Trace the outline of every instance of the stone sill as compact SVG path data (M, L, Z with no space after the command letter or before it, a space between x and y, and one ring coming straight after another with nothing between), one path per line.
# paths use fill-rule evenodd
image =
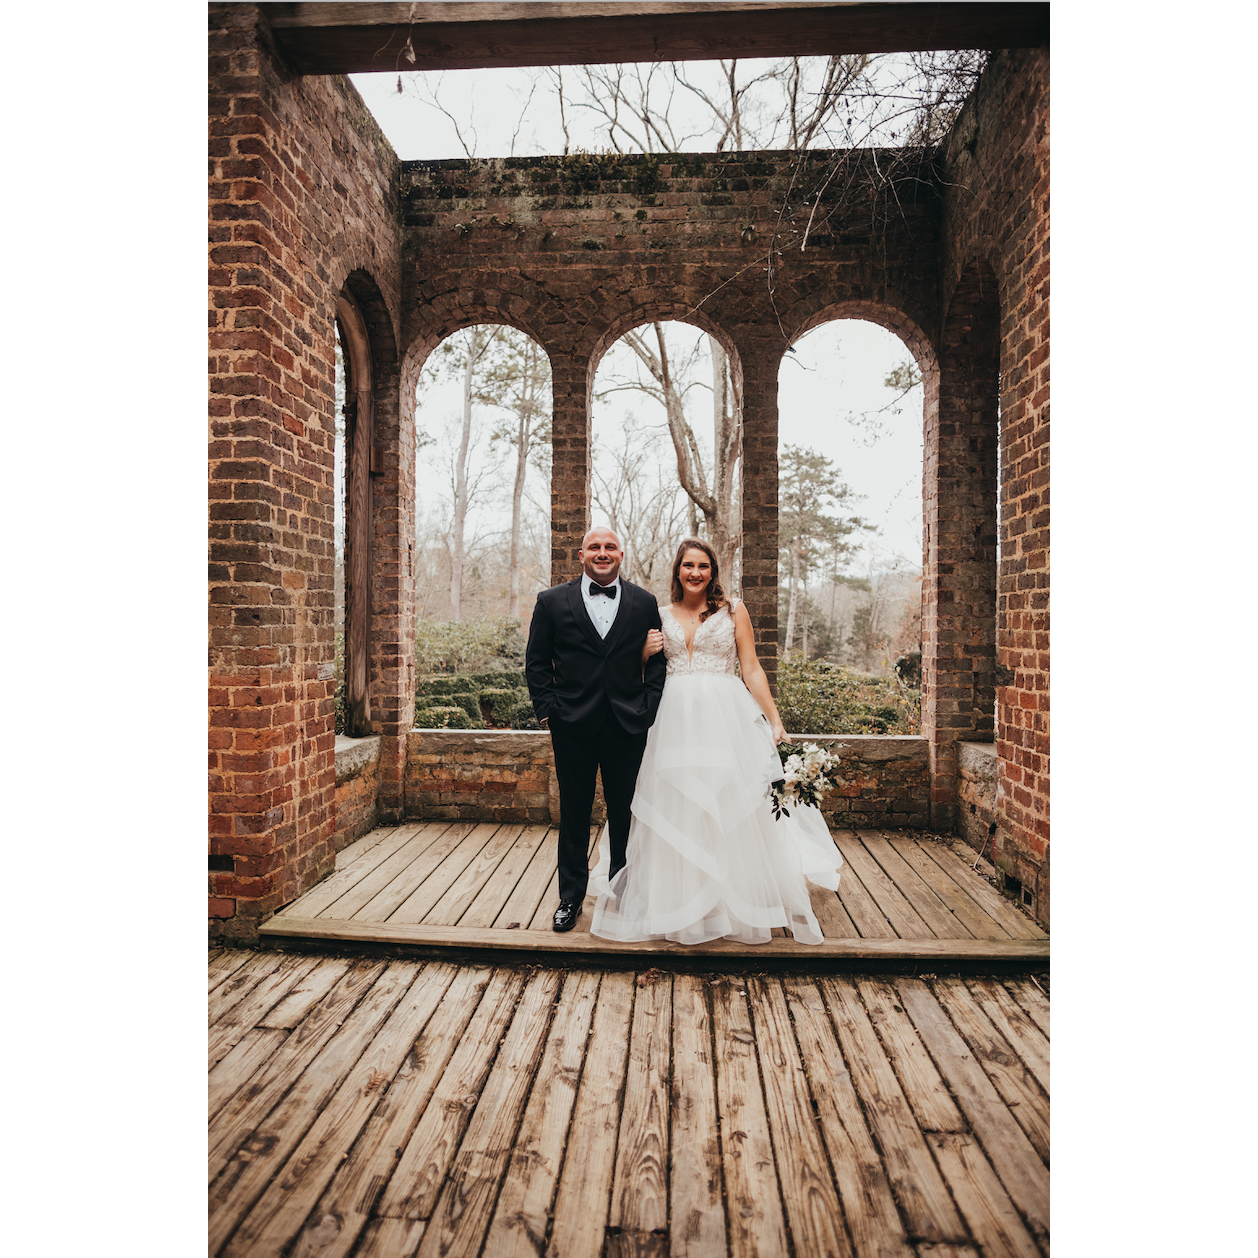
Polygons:
M481 750L498 755L516 753L548 754L550 746L549 731L496 730L412 729L408 734L408 746L414 750L426 749L431 752L457 749L467 751ZM928 763L930 742L923 735L798 735L790 734L787 739L792 742L814 742L825 748L870 762L910 759ZM340 749L342 741L351 742L338 737L338 781L340 773ZM988 745L993 755L995 745Z
M961 776L974 782L995 784L997 773L997 757L995 742L970 742L962 741L957 744L958 752L958 768Z
M344 735L337 735L335 741L335 768L337 785L355 777L365 769L374 765L378 762L382 745L382 735L354 738Z

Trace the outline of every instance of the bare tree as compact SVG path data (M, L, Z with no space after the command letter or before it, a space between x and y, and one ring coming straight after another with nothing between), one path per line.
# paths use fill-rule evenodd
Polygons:
M466 342L463 353L463 411L460 446L454 469L454 508L452 528L452 564L450 590L450 619L457 621L461 618L461 601L464 571L464 535L468 503L468 456L471 439L475 373L478 362L486 352L492 333L477 325L465 333Z
M455 334L444 341L421 377L418 395L422 403L425 389L442 379L458 379L462 387L462 405L456 433L450 433L449 447L453 450L450 468L452 507L448 536L450 560L449 617L453 620L461 619L464 584L468 563L467 523L469 508L476 499L487 491L497 474L497 468L483 454L473 463L474 446L479 439L474 421L476 408L481 402L478 380L485 359L504 329L494 325L478 325ZM424 445L430 440L425 433Z
M532 455L550 441L549 399L547 393L550 380L549 363L540 346L524 333L504 327L486 362L484 374L478 389L479 400L509 411L511 416L495 429L490 442L503 441L515 447L515 464L512 497L508 615L514 618L520 615L520 588L521 522L527 471Z
M738 545L736 485L742 433L742 408L724 349L713 337L706 338L711 361L712 433L710 472L705 448L686 415L686 398L691 389L708 387L695 379L702 342L697 340L692 348L678 357L670 348L664 323L654 322L649 335L636 329L621 339L633 351L646 374L617 378L599 393L600 398L626 389L644 392L664 408L667 430L672 444L678 484L686 496L692 533L705 535L717 555L722 572L732 577Z
M652 591L658 598L667 599L673 551L683 526L685 507L676 482L662 474L661 446L656 434L630 420L625 427L620 446L603 447L592 468L591 485L593 505L620 538L626 554L624 569L626 577Z

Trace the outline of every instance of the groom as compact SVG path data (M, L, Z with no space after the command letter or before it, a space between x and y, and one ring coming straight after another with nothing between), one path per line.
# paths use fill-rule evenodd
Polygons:
M656 599L644 589L618 578L623 555L617 535L608 528L593 528L584 536L580 552L583 576L539 593L531 622L526 657L526 676L535 712L542 727L550 731L559 786L561 816L558 841L559 905L552 920L554 931L571 931L580 913L587 886L589 831L597 771L601 769L609 832L612 875L624 865L632 798L649 728L654 721L663 689L666 664L663 653L652 654L643 668L642 651L648 630L662 628Z

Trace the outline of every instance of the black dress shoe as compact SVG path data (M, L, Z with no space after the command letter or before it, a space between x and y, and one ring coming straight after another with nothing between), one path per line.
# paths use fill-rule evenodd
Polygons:
M573 928L582 910L582 904L578 901L561 901L553 917L553 929L557 932L566 932Z

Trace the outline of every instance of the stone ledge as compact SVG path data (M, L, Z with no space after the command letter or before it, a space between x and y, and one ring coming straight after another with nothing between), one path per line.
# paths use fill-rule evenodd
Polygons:
M501 730L412 729L407 735L408 745L408 758L418 755L439 755L453 751L467 753L480 752L497 756L528 757L538 760L548 760L551 755L550 735L547 731Z
M335 768L337 785L356 777L365 769L374 765L378 762L382 746L382 736L378 735L361 738L353 738L343 735L337 735L335 742Z
M997 756L995 743L964 742L957 743L958 767L961 776L978 783L995 785L997 772Z
M929 763L929 739L920 735L835 735L787 734L790 743L813 743L838 755L854 756L864 762L881 762L902 760L917 761L925 765Z

